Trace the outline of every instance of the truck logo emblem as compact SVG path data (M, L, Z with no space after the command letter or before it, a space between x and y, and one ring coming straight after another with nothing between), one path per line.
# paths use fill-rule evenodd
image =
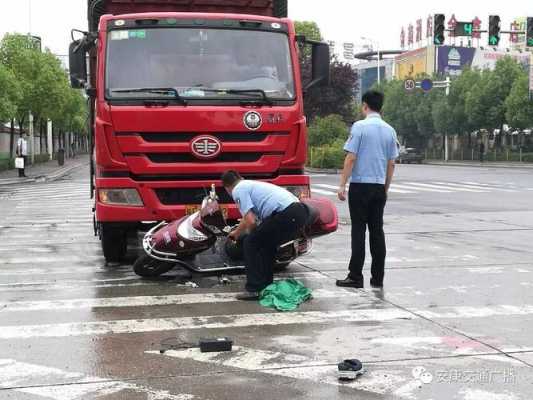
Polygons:
M245 127L249 129L250 130L256 130L260 128L262 124L262 118L260 114L258 112L254 111L249 111L244 115L244 119L243 119Z
M221 142L216 138L212 136L205 135L195 138L191 143L191 150L194 156L201 159L210 159L214 158L219 155L222 149Z

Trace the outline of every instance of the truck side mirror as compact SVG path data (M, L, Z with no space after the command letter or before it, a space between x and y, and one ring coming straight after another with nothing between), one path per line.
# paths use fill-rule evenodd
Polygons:
M305 92L314 87L321 87L328 86L330 79L330 46L326 43L314 41L308 41L306 42L312 45L312 77L311 82L308 83L304 89Z
M69 70L71 86L72 88L79 89L84 88L87 82L87 68L86 53L85 48L81 40L76 40L71 43L69 47Z

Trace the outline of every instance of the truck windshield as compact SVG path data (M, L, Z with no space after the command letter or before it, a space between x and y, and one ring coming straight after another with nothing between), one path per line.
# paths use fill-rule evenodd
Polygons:
M259 31L228 29L162 28L158 29L136 29L114 30L109 33L107 52L106 79L106 94L109 99L133 99L176 98L176 93L171 91L135 90L145 88L174 88L181 99L229 99L292 100L295 96L293 74L288 37L282 33Z

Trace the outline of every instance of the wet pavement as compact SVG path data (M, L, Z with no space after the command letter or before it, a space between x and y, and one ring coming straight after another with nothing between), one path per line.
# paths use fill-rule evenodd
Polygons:
M336 289L334 279L345 277L349 250L349 223L346 205L338 202L342 225L337 233L315 241L313 253L290 266L280 277L295 277L314 290L314 298L292 313L277 313L254 303L233 301L233 295L243 289L243 276L231 274L229 284L222 284L217 277L192 277L198 287L191 287L174 271L159 280L138 279L130 268L139 246L132 239L129 265L105 265L97 239L93 235L85 171L79 170L56 182L0 187L0 399L114 400L205 399L309 399L530 400L533 387L533 250L530 245L533 229L533 170L401 165L387 206L388 261L385 290ZM203 337L231 337L236 345L231 353L203 353L190 346ZM361 358L366 372L352 383L338 382L336 364L344 358ZM312 178L315 195L332 196L338 177L316 173ZM174 349L161 354L162 342L174 344Z

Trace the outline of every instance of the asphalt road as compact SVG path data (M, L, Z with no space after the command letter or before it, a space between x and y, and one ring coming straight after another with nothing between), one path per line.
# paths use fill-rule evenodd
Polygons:
M129 265L111 266L104 263L98 241L92 235L91 204L87 196L86 171L78 171L58 182L0 187L0 399L33 400L122 399L173 400L264 399L309 399L530 400L533 387L533 247L533 170L401 165L389 197L386 213L388 252L387 272L384 291L337 289L334 280L345 276L349 250L349 222L346 204L338 203L342 223L338 232L315 242L313 253L280 276L295 276L314 290L315 298L292 313L275 313L255 303L234 302L231 296L242 289L242 276L230 276L230 285L222 285L216 277L192 277L198 288L174 279L179 270L163 280L147 281L134 276ZM161 341L178 337L182 347L203 337L231 337L237 347L229 354L201 354L198 349L180 348L160 355ZM367 371L353 383L339 383L336 378L336 363L345 358L360 358ZM337 176L315 174L312 178L314 194L334 198Z

